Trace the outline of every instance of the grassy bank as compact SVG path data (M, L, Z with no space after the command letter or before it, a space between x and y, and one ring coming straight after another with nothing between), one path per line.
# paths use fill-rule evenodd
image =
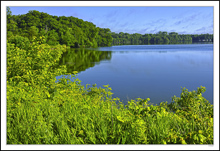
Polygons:
M68 83L68 79L61 79L59 83L55 83L55 77L58 75L67 74L65 66L56 67L60 57L67 47L59 45L52 47L46 44L41 44L42 36L39 40L33 40L31 44L21 44L19 47L7 42L7 144L213 144L213 106L201 95L206 89L201 86L195 91L190 92L184 87L179 98L174 96L170 104L163 102L159 105L155 106L149 104L150 98L144 99L138 98L135 100L130 100L127 105L122 104L119 98L112 98L111 88L106 84L104 89L94 86L89 88L82 86L78 78L73 82ZM68 74L73 76L73 73Z

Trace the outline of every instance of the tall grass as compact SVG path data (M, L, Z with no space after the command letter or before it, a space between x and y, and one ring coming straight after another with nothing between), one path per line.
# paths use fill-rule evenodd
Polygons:
M159 105L154 106L149 104L150 98L144 99L138 98L135 100L130 100L127 105L122 104L119 98L112 98L111 88L107 85L103 88L99 88L94 85L88 88L81 85L80 80L76 79L73 83L64 78L55 84L55 76L62 74L67 74L65 66L62 66L58 69L53 69L53 67L59 59L60 55L65 51L65 46L57 46L53 49L48 45L33 42L29 49L16 47L8 42L7 47L7 127L7 144L213 144L213 106L201 95L205 91L205 87L200 87L195 91L190 92L185 88L183 88L180 97L174 96L171 103L163 102ZM50 54L56 54L52 58Z

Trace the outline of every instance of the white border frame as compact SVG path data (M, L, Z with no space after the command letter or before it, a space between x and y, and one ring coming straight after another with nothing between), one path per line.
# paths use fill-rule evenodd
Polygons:
M159 150L183 150L181 149L190 150L219 150L219 1L1 1L1 44L1 87L1 120L1 141L2 149L7 150L30 150L35 149L42 150L52 150L50 149L59 150L86 150L110 150L108 149L117 150ZM214 145L152 145L92 145L30 145L6 145L6 84L6 6L68 6L128 6L188 6L214 6L214 83L213 81L214 89L214 102L213 100L214 108Z

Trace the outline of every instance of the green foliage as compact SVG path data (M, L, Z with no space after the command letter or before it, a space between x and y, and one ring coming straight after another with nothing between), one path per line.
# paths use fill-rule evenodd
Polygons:
M169 33L169 34L166 32L161 32L161 31L155 34L146 34L142 35L137 33L131 34L120 32L121 33L116 33L112 32L111 35L113 39L112 44L113 45L140 45L157 44L165 44L186 43L190 43L198 41L213 41L213 35L211 34L192 35L186 34L180 34L173 32Z
M24 37L28 37L30 40L34 37L40 38L38 37L43 36L46 38L46 43L50 45L64 44L68 46L75 47L91 47L106 46L110 46L112 42L112 38L110 33L110 29L104 29L96 27L93 23L82 20L74 17L70 17L60 16L60 17L49 15L49 14L37 11L36 10L30 11L26 14L22 15L12 15L10 8L7 8L7 28L8 36L9 38L11 34L15 35L19 35Z
M51 30L47 32L47 43L50 45L55 45L59 44L59 37L58 33L54 30Z
M8 39L7 37L7 42L10 43L14 44L15 49L17 47L21 49L28 50L30 46L30 41L27 37L23 37L18 35L13 36L15 35L11 35Z
M7 7L7 31L10 32L14 32L12 33L17 34L18 30L17 27L18 29L17 25L17 22L15 20L13 14L12 16L12 12L11 12L9 7Z
M112 44L112 37L110 31L110 29L106 28L101 29L103 28L98 28L99 33L98 34L97 39L96 37L98 46L111 46Z
M11 19L10 18L12 15L12 13L9 7L5 8L7 9L7 19Z
M35 26L30 26L32 27L28 28L27 35L29 36L26 36L30 39L34 38L32 37L37 37L39 31L37 27Z

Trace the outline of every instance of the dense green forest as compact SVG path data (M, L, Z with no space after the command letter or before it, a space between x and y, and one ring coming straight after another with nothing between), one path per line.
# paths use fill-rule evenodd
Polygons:
M111 35L113 38L112 46L113 45L135 45L160 44L167 44L172 43L170 44L181 43L189 43L203 41L213 41L213 35L209 34L194 35L186 34L187 35L182 34L182 35L175 32L167 33L169 32L163 32L161 31L156 34L144 34L144 35L137 33L132 34L120 32L121 33L116 33L112 32Z
M102 28L96 27L93 23L82 20L71 16L71 17L60 16L60 17L50 15L46 13L41 12L34 10L22 15L13 15L9 8L7 8L7 38L9 39L14 36L20 37L24 37L28 40L31 40L34 36L37 37L43 36L46 38L44 42L50 45L64 44L71 47L92 47L107 46L111 46L112 42L112 38L111 36L110 29L106 28Z
M186 43L202 41L213 41L213 34L189 35L191 34L183 35L179 34L175 32L170 33L161 31L155 34L145 34L143 35L138 33L130 34L121 32L119 33L112 32L107 28L100 28L90 22L70 16L71 17L59 16L53 16L46 13L41 12L34 10L22 15L13 15L9 8L7 8L7 38L10 40L12 37L14 39L9 42L15 43L20 40L25 38L25 41L31 40L34 36L36 37L45 36L45 43L51 45L64 44L71 47L99 47L115 45L131 45L154 44L163 44L184 42Z

